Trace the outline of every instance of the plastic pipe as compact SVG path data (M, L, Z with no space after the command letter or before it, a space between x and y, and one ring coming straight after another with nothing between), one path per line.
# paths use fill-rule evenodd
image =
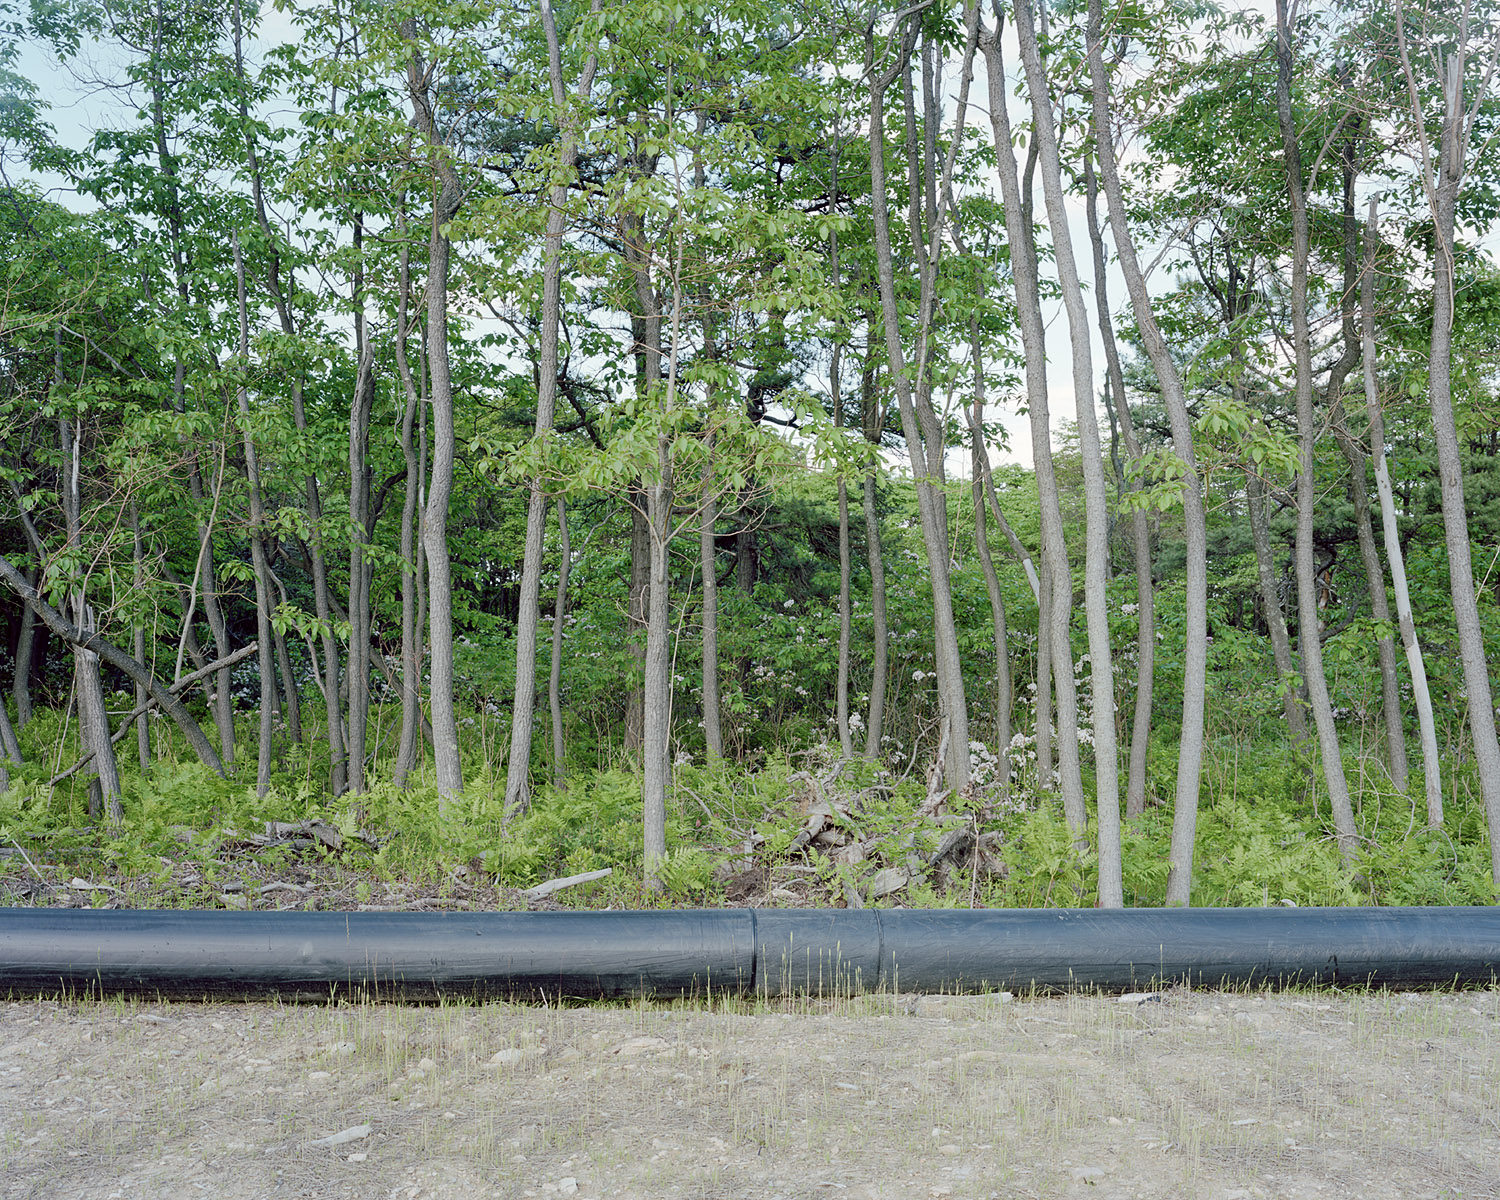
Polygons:
M1500 972L1500 908L1406 908L1042 910L809 910L575 911L466 914L32 909L0 909L0 995L128 994L188 997L268 995L311 1000L352 993L395 998L455 994L500 995L547 999L730 994L850 994L863 991L940 992L1042 989L1135 990L1170 984L1225 986L1324 984L1402 988L1492 984Z

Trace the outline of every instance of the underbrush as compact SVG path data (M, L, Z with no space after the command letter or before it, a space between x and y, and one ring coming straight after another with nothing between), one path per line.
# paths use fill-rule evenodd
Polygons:
M53 713L43 713L26 729L29 765L11 771L11 788L0 794L0 883L53 875L108 882L90 898L95 903L201 904L223 899L227 880L293 879L316 905L314 889L332 880L331 904L377 902L387 894L467 895L469 907L526 903L519 891L553 878L610 869L608 878L555 894L548 904L603 906L760 904L1036 907L1092 905L1097 892L1096 824L1080 838L1065 824L1057 798L1020 786L1007 795L980 785L961 797L930 797L922 781L866 762L841 763L829 748L763 759L753 770L737 764L676 766L668 815L668 855L655 889L644 887L639 774L629 761L574 774L566 790L540 787L528 811L505 818L502 776L477 758L468 762L464 795L443 803L429 774L418 773L403 790L382 777L365 794L332 799L322 788L317 752L286 753L264 798L246 780L253 762L225 781L159 735L160 756L145 774L124 759L124 824L114 836L91 816L82 774L48 787L76 749ZM1474 780L1457 771L1442 829L1427 829L1421 818L1420 780L1400 794L1379 771L1361 771L1357 818L1363 839L1354 860L1346 864L1334 839L1320 780L1282 752L1253 748L1210 754L1197 828L1193 905L1492 904L1488 841ZM1154 746L1147 813L1124 827L1122 852L1127 904L1159 906L1166 890L1176 747ZM337 847L304 838L266 844L266 829L310 821L336 832ZM48 892L12 889L6 902L48 903Z

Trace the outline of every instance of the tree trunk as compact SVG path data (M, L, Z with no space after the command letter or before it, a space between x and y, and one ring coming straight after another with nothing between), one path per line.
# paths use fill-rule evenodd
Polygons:
M567 219L567 185L563 178L572 172L577 159L578 130L565 93L556 25L549 0L541 0L541 14L548 45L551 94L561 132L556 180L550 188L543 258L542 314L537 372L537 406L533 436L540 441L551 434L555 420L561 308L561 250ZM547 502L540 477L530 479L516 641L515 680L505 799L506 814L524 811L530 803L529 777L535 704L539 601ZM598 60L592 54L584 65L577 86L577 99L587 103Z
M643 688L643 786L645 882L649 890L659 888L661 868L666 855L665 821L668 784L668 746L671 692L668 568L672 509L671 458L666 436L658 436L658 480L647 485L648 517L651 540L647 636Z
M1316 494L1315 459L1316 429L1312 380L1311 340L1307 311L1307 284L1310 238L1300 152L1291 106L1291 40L1287 0L1277 0L1277 103L1292 220L1293 258L1290 302L1293 327L1299 455L1296 563L1301 661L1320 752L1338 842L1345 862L1351 862L1358 846L1358 834L1344 771L1340 746L1323 667L1313 541Z
M957 792L968 784L970 765L967 710L952 602L942 459L942 436L931 407L926 352L932 325L937 248L944 216L930 202L935 189L935 133L930 120L936 102L929 85L931 45L923 45L924 111L929 118L920 149L912 95L910 59L918 28L909 23L896 66L877 77L872 72L869 85L871 186L878 275L887 357L916 490L933 600L935 660L943 734L938 745L946 747L942 771L948 788ZM916 248L922 296L916 324L918 344L915 389L908 372L902 337L903 317L896 294L884 160L884 93L896 78L904 79L907 145L908 226ZM931 249L921 242L924 226L930 230ZM967 93L967 71L960 88Z
M1423 176L1434 221L1434 311L1428 362L1429 398L1440 477L1445 540L1449 560L1450 590L1458 635L1476 763L1489 831L1493 881L1500 890L1500 740L1497 736L1494 707L1474 579L1464 494L1462 455L1453 411L1451 377L1452 335L1455 301L1455 244L1456 206L1465 169L1465 155L1481 97L1466 111L1463 92L1465 44L1433 54L1443 68L1444 117L1435 162L1428 146L1422 111L1406 45L1403 13L1398 6L1397 23L1401 60L1412 97L1415 126L1422 153ZM1500 54L1493 45L1487 52Z
M1342 392L1348 375L1362 361L1361 339L1356 318L1359 284L1359 227L1354 202L1359 132L1357 128L1343 143L1343 285L1340 295L1341 327L1345 350L1332 368L1325 394L1333 433L1349 469L1349 496L1355 511L1356 532L1373 618L1386 630L1392 625L1384 575L1376 546L1366 476L1366 453L1346 429ZM1394 640L1389 631L1376 638L1382 688L1382 711L1386 735L1388 768L1395 787L1405 793L1409 773Z
M142 592L145 585L144 568L144 548L141 532L139 510L133 501L130 506L130 517L132 536L132 582L138 594ZM148 714L144 711L136 718L137 749L139 766L143 776L149 771L151 759L151 746ZM133 626L133 651L136 658L143 663L147 661L146 642L146 630L143 622L136 620ZM143 709L146 703L146 689L137 681L134 690L135 707Z
M47 603L21 572L4 557L0 557L0 580L36 612L37 616L50 631L73 646L90 650L134 681L143 682L149 695L175 720L202 762L222 778L226 770L211 743L181 701L154 677L146 666L91 631L81 628Z
M715 533L717 507L712 493L713 443L710 439L708 461L704 462L702 508L700 520L700 572L702 576L702 710L707 758L711 762L720 761L724 755L721 715L719 670L717 564Z
M31 608L23 605L15 657L12 687L12 693L16 706L16 730L24 730L31 719L33 710L30 682L36 636L35 615ZM28 580L34 587L39 576L34 567L28 573Z
M876 483L879 466L879 446L885 415L876 390L875 365L873 353L865 359L861 372L861 418L863 434L871 449L868 463L863 478L862 501L865 529L866 555L871 577L872 640L872 668L864 756L873 760L880 754L883 735L884 703L889 671L889 636L884 558L877 507Z
M431 718L434 734L434 759L441 806L446 810L463 792L463 774L455 713L451 569L446 534L456 452L453 389L447 325L450 240L445 231L461 206L463 195L458 176L438 136L429 93L429 78L420 54L413 54L408 67L408 87L419 131L426 140L439 187L432 214L427 285L427 337L433 423L432 473L423 520L423 545L429 572L429 623L431 646Z
M1145 809L1146 773L1151 728L1154 682L1155 635L1154 586L1149 519L1145 510L1137 505L1131 512L1132 554L1136 582L1137 656L1125 805L1126 819L1142 817ZM1097 180L1091 159L1085 162L1086 211L1091 244L1098 323L1107 363L1106 399L1112 394L1118 411L1120 432L1131 460L1138 461L1143 453L1131 417L1113 326L1113 314L1108 296L1106 255L1097 208Z
M629 649L639 674L626 694L623 745L627 752L642 749L644 710L640 679L645 670L645 642L649 597L650 559L650 531L646 513L647 500L646 491L637 480L628 486L631 517L631 561L627 607L627 622Z
M1060 287L1068 316L1073 365L1073 381L1085 496L1085 607L1093 698L1092 729L1095 749L1100 907L1123 908L1119 790L1112 647L1109 639L1107 583L1109 521L1106 481L1095 407L1091 330L1070 235L1049 83L1041 60L1030 0L1018 0L1014 7L1019 43L1032 101L1033 133L1038 141L1043 187ZM1064 775L1079 769L1077 743L1062 746Z
M1077 700L1072 671L1071 626L1071 569L1068 559L1052 452L1045 344L1039 297L1039 269L1030 221L1023 217L1028 204L1015 161L1006 92L1007 88L998 27L980 37L987 63L992 134L998 161L1025 363L1025 387L1033 444L1044 565L1039 584L1038 677L1034 727L1040 786L1051 787L1051 693L1045 674L1048 669L1056 687L1060 773L1064 810L1071 830L1080 834L1087 826L1087 810L1077 763Z
M970 414L972 469L971 497L974 516L976 549L984 577L991 610L996 674L995 733L999 771L996 785L1002 795L1008 793L1010 780L1011 718L1013 703L1013 686L1009 662L1007 619L1003 596L989 543L986 515L985 472L987 453L983 436L983 417L985 402L985 382L979 324L974 318L970 326L971 353L973 361L973 400Z
M268 577L269 571L263 536L265 518L257 450L251 427L251 412L246 388L242 384L236 388L237 405L241 422L246 478L249 495L249 535L255 586L259 685L259 737L256 794L261 799L269 791L274 732L275 678L271 616L272 601ZM250 351L248 307L245 268L238 233L233 238L239 336L238 352L242 371L248 372Z
M1190 419L1180 376L1155 319L1150 297L1130 231L1114 148L1109 79L1102 56L1103 21L1101 0L1089 0L1087 36L1089 76L1092 88L1092 118L1101 177L1106 194L1117 253L1142 341L1159 383L1172 432L1173 446L1183 468L1182 496L1186 550L1184 694L1169 875L1166 903L1177 907L1189 903L1203 753L1207 664L1207 544L1206 527Z
M420 387L413 374L405 345L409 329L411 288L409 247L405 237L406 227L404 202L398 222L402 236L398 273L398 313L394 352L405 398L401 426L401 447L406 469L400 544L402 603L401 679L402 721L392 781L398 789L405 789L422 749L420 680L422 675L421 622L424 611L418 587L422 552L416 528L417 515L425 504L424 489L425 452L420 454L413 440L413 429L420 425L425 443L426 422L424 396L426 376L424 363Z
M109 729L98 655L85 644L74 644L75 685L84 752L93 754L91 772L97 784L91 787L89 810L91 817L100 815L95 803L96 795L112 836L120 834L123 817L120 780ZM59 438L63 456L60 491L69 548L76 553L81 549L81 435L76 421L65 416L58 417ZM93 608L87 601L82 579L72 584L68 597L76 625L90 635L96 631ZM61 383L61 369L58 365L56 383Z
M1278 676L1278 688L1292 745L1302 747L1309 739L1299 687L1293 685L1296 669L1277 582L1271 544L1264 486L1254 467L1246 469L1247 501L1246 505L1257 568L1257 582Z
M551 727L554 787L560 792L566 788L566 744L561 702L561 671L568 583L571 566L571 549L565 499L559 497L556 504L559 532L559 577L554 601L552 637L548 693Z
M350 631L347 670L348 698L348 788L356 796L368 790L365 766L370 702L370 638L371 634L370 565L367 549L371 520L371 485L369 459L369 435L375 389L373 357L364 309L364 268L357 260L354 275L356 345L357 365L352 397L348 436L349 496L349 553L348 612ZM363 237L362 218L357 218L354 231L355 254L362 254Z
M1375 331L1375 258L1379 235L1376 199L1371 198L1366 236L1366 261L1360 287L1363 380L1369 425L1369 440L1387 559L1390 567L1397 620L1411 677L1422 752L1427 821L1429 828L1442 828L1444 817L1440 758L1424 657L1415 626L1390 477L1384 449L1383 411L1378 388Z

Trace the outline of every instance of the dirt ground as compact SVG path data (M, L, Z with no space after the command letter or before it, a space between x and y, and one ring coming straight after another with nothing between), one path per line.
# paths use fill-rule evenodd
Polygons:
M323 1197L459 1200L495 1197L778 1198L1097 1197L1203 1200L1500 1197L1500 992L1205 994L1031 998L876 996L781 1005L536 1007L506 1004L312 1006L14 1001L0 1005L0 1198L81 1199Z

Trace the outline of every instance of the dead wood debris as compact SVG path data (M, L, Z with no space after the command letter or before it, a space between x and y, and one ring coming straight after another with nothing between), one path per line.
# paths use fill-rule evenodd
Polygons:
M961 801L934 787L905 826L874 828L865 808L870 800L889 791L883 784L857 790L837 788L841 762L820 773L799 771L790 780L800 785L796 805L803 822L780 861L771 861L765 853L766 838L754 832L728 851L714 873L734 902L799 899L806 903L827 902L818 890L829 885L848 908L863 908L867 903L897 895L914 883L928 881L940 890L967 888L975 896L980 883L1009 874L1001 852L1004 834L989 827L993 814L980 792L963 796ZM935 848L927 849L933 828L943 829Z

